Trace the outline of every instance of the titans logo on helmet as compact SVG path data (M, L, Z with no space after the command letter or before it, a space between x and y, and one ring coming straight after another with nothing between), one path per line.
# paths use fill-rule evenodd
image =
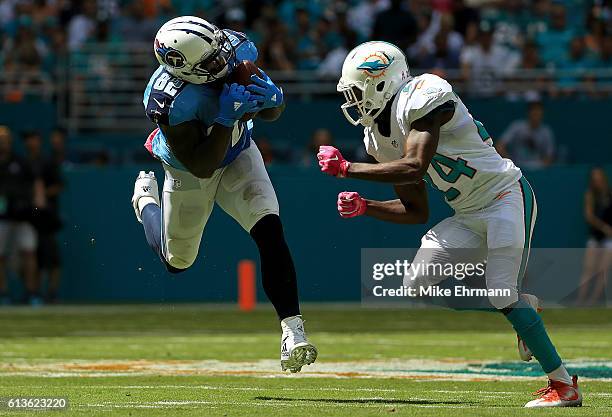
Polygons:
M394 58L389 56L383 52L376 52L365 58L364 62L357 67L357 69L363 70L371 76L376 78L384 75L386 70L393 62Z
M175 49L170 47L166 47L163 43L160 43L156 38L155 43L155 51L162 59L166 64L174 68L182 68L186 63L186 59L184 55L179 51Z

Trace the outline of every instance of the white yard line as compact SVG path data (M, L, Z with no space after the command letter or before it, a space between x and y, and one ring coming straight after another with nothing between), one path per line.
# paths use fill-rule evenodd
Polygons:
M297 374L281 373L276 360L263 360L247 362L231 362L211 360L196 361L180 360L157 361L151 360L111 360L89 361L85 360L63 361L40 361L36 363L18 360L11 363L0 363L0 376L75 377L146 376L156 375L175 376L238 376L268 378L393 378L428 381L443 380L466 381L519 380L539 380L543 377L539 375L522 375L515 373L512 369L496 368L488 365L497 365L499 362L482 362L455 360L396 360L348 361L344 362L318 362L311 366L304 367L302 372ZM568 361L569 367L601 367L612 370L612 363L607 361ZM610 381L612 378L580 378L584 380Z

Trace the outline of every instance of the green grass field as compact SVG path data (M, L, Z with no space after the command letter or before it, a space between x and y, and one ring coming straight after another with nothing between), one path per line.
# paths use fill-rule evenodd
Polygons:
M273 312L265 309L243 314L227 307L201 306L132 306L50 307L34 310L22 308L0 309L0 397L67 397L70 404L67 411L36 412L0 410L0 415L167 416L447 416L463 413L467 416L556 415L612 416L612 310L545 310L544 319L569 368L581 375L584 405L581 409L530 410L520 409L546 381L536 364L527 364L518 360L513 332L500 314L433 310L375 310L352 307L305 306L303 310L309 335L320 351L319 361L296 375L282 374L278 362L280 333Z

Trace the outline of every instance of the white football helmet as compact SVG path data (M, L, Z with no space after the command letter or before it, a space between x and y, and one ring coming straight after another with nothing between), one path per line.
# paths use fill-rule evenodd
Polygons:
M154 53L159 63L171 74L187 82L197 84L209 83L222 78L229 73L229 66L235 58L235 51L229 39L223 31L205 20L194 16L181 16L168 21L157 32L154 43Z
M354 125L371 126L376 118L383 110L387 103L411 77L404 53L397 47L390 43L379 41L372 41L361 44L350 51L342 66L342 75L337 86L337 91L344 94L346 101L341 107L344 114L348 121ZM350 111L355 106L357 114L352 115Z

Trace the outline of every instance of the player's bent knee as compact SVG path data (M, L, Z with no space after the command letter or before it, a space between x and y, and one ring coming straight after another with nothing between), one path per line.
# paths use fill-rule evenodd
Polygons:
M177 256L169 255L171 256L168 256L166 261L167 261L168 266L178 270L183 270L187 269L194 263L195 259L195 257L191 258L185 258Z
M184 269L174 267L168 263L166 261L164 264L166 268L167 272L171 273L172 274L178 274L187 271L188 268L184 268Z
M503 310L508 308L516 304L518 300L518 294L516 290L511 288L500 288L499 291L500 295L491 295L488 297L489 301L494 308L498 310Z
M166 261L169 266L177 270L184 270L190 267L194 263L198 253L198 248L188 244L180 244L180 242L175 241L168 245L168 249L165 255Z

